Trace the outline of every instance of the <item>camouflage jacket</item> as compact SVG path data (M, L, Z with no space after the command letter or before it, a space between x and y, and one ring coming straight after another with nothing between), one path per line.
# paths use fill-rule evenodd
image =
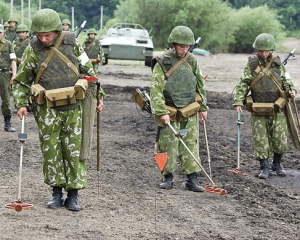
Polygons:
M248 93L248 89L251 83L254 79L255 73L251 69L249 61L248 62L240 79L236 87L236 93L235 93L233 106L242 106L245 104L243 103L247 93ZM288 92L289 92L291 86L291 89L297 92L292 82L290 75L287 71L284 65L281 63L279 67L279 73L280 79L278 79L278 80L284 88L287 94L287 96L289 96ZM267 64L271 57L270 55L266 64ZM266 90L266 94L268 94L267 91L269 89L264 89ZM258 82L262 80L261 78ZM257 56L259 59L258 55Z
M17 109L28 106L28 99L30 92L32 83L33 84L38 71L38 66L39 64L37 55L34 51L31 45L30 45L25 49L23 57L23 61L19 67L17 76L14 80L13 85L13 93L15 106ZM74 48L74 53L78 62L82 67L81 72L83 71L85 75L91 75L96 76L94 72L93 67L91 63L88 59L84 50L80 45L80 44L76 38ZM100 96L102 100L105 96L104 91L100 88Z
M151 105L152 113L157 116L161 116L164 115L169 114L169 112L166 107L165 100L165 98L163 92L166 82L165 74L163 70L160 65L161 64L155 64L152 75L151 86ZM208 110L206 95L205 82L200 68L197 60L195 59L192 64L192 71L196 77L196 90L200 95L202 99L202 103L201 106L200 111L203 112Z

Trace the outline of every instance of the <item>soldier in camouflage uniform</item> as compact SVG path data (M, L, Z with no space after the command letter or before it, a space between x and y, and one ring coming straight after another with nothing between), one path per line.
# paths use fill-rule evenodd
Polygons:
M76 38L74 32L66 32L62 31L62 26L58 13L51 9L42 9L35 14L32 21L32 29L36 34L30 41L30 45L25 49L22 62L19 68L18 74L15 80L13 91L15 105L18 110L18 117L27 117L28 98L30 91L31 85L36 82L37 75L39 76L38 83L47 90L64 88L74 86L79 77L78 72L73 70L72 65L81 70L86 74L95 76L92 65L83 49ZM65 206L68 210L77 211L81 210L78 200L78 190L85 188L87 184L87 171L86 162L80 161L79 157L81 144L82 126L82 100L76 100L75 104L68 104L60 106L47 107L46 103L43 104L33 103L33 112L39 131L39 136L43 158L43 164L44 182L53 187L53 192L51 200L47 205L51 209ZM51 51L51 47L58 43L57 49L68 59L68 64L58 55L54 53L48 62L46 59ZM96 83L91 82L88 87L95 92L95 97L97 89ZM103 109L103 103L100 99L100 104L95 108L98 113ZM62 187L68 192L64 202Z
M15 51L17 58L17 66L19 66L20 65L22 56L25 49L29 44L29 38L27 35L29 31L28 27L24 24L19 24L16 31L19 37L12 42L14 51Z
M71 31L70 27L71 29L71 23L68 19L64 19L63 21L62 19L62 25L63 31Z
M276 80L279 86L282 86L289 98L294 98L296 94L296 90L292 82L289 74L286 70L279 57L272 54L276 47L276 44L273 36L266 33L262 33L256 37L253 46L256 51L256 55L249 58L243 74L236 88L236 92L233 105L236 111L242 111L243 104L250 85L252 86L251 91L253 102L260 103L275 103L280 97L280 93L279 89L275 83ZM274 158L271 167L279 176L286 176L286 172L281 163L283 154L287 151L288 145L288 132L287 119L284 111L279 111L275 109L274 114L264 116L258 115L252 111L252 135L254 146L255 157L260 163L261 172L257 175L260 179L264 179L268 178L270 169L269 158ZM256 79L258 79L254 85L252 84Z
M4 25L4 31L5 31L10 28L8 27L10 26L8 22L5 22Z
M14 132L17 130L11 126L11 114L12 112L10 104L10 98L11 88L13 81L16 76L17 69L16 64L16 56L12 46L11 42L3 38L4 32L4 26L0 23L0 93L2 102L1 106L1 110L4 117L5 126L4 124L4 130L10 132Z
M98 38L97 40L96 37L97 34L95 29L89 29L87 32L88 37L83 44L83 47L88 56L91 60L93 64L94 70L96 73L97 75L98 71L98 67L104 65L105 61L105 58L103 49Z
M159 153L167 153L168 157L167 162L162 173L164 177L164 181L160 184L160 188L165 189L171 189L174 185L173 173L177 170L178 166L177 162L180 158L183 171L187 175L186 186L187 190L198 192L203 192L203 187L198 184L197 173L201 170L190 154L179 141L167 124L170 123L177 132L181 129L186 129L187 133L182 139L193 154L200 160L199 155L199 118L206 120L207 118L206 92L204 79L197 60L194 55L188 52L189 47L195 42L193 33L190 28L183 26L177 26L172 31L168 39L168 43L172 44L173 48L164 52L162 56L157 58L153 70L151 84L151 108L156 119L161 127L159 131L158 150ZM202 99L202 103L198 113L187 118L182 121L176 120L171 121L167 106L181 108L195 102L196 93L199 93ZM168 70L185 57L184 63L180 64L169 76L165 76Z
M16 31L18 22L16 18L14 17L10 17L8 21L9 27L5 32L5 38L10 41L13 42L16 37L17 39L17 35Z

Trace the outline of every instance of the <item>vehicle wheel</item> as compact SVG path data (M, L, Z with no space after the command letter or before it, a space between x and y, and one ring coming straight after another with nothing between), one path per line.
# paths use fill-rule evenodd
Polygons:
M105 56L105 65L108 64L108 54L103 55Z
M152 57L146 57L145 60L145 66L151 67Z

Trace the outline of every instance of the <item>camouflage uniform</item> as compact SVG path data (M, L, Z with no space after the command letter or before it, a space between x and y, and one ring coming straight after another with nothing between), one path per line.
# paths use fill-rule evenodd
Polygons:
M160 189L172 189L174 184L173 174L178 167L177 161L180 160L182 168L187 177L186 182L186 189L195 192L203 192L204 188L198 184L197 174L200 170L200 166L195 161L188 150L190 150L200 163L199 150L199 126L198 113L192 115L183 119L176 118L174 121L169 122L170 114L166 107L182 108L195 102L196 93L199 93L202 100L202 104L199 110L204 117L208 108L206 105L206 93L204 79L197 61L194 55L187 52L189 46L195 42L193 33L190 28L183 26L177 26L172 31L168 39L168 43L173 45L173 48L164 52L162 56L156 58L157 63L153 62L153 70L151 84L151 106L152 112L155 116L155 120L158 125L158 153L167 153L168 157L167 161L162 172L164 180L160 185ZM186 129L186 135L182 138L188 149L183 146L175 135L169 124L173 127L176 132L182 129Z
M7 30L6 28L5 34L5 38L11 42L15 40L17 38L17 34L16 29L17 31L17 27L16 25L14 29L10 29L10 26ZM16 23L17 26L18 22L16 18L12 17L10 17L8 21L8 25L11 21L17 22Z
M175 137L171 129L166 125L161 129L158 144L160 153L168 152L168 160L162 174L165 175L169 173L172 173L178 168L177 161L179 157L182 162L182 167L185 173L186 174L190 174L201 170L192 157L187 151L179 142L178 138ZM153 69L151 85L151 108L154 115L161 116L169 113L166 107L166 102L164 94L164 90L168 79L165 78L165 74L160 64L156 64ZM177 132L181 129L186 129L187 133L183 138L183 140L194 155L199 159L199 144L198 140L199 136L199 123L198 114L196 114L181 122L176 120L171 122L171 124ZM198 92L203 100L200 111L207 111L205 84L200 68L196 59L193 55L191 55L192 61L192 73L196 76L194 96ZM180 78L186 77L182 71ZM190 71L184 64L180 65ZM178 84L178 89L183 86ZM176 74L176 69L175 71L171 74ZM188 79L185 79L185 83L187 83Z
M245 68L242 76L236 88L233 106L242 106L251 83L260 76L260 78L251 89L251 95L254 103L275 103L281 96L280 91L274 81L276 81L285 91L287 96L290 97L289 93L290 89L296 91L289 74L286 70L279 57L273 57L272 52L276 46L273 36L269 34L263 33L257 37L253 45L254 48L260 50L262 54L269 51L271 53L263 59L258 53L254 56L249 58L248 62ZM260 161L261 170L262 170L258 177L264 179L268 178L269 174L269 164L268 159L273 157L272 170L276 171L277 175L285 176L287 174L280 163L282 155L288 150L288 139L289 135L286 114L285 116L285 111L279 111L275 107L274 115L260 116L252 112L252 137L254 145L254 149L255 159ZM268 70L263 70L265 68Z
M89 58L90 58L93 63L94 70L97 75L98 72L99 62L105 63L105 58L103 49L100 43L99 39L95 39L95 40L88 37L86 39L83 44L83 47ZM91 29L87 31L88 36L92 33L96 35L95 36L97 35L96 31L93 29Z
M2 37L0 40L0 48L3 48L0 52L0 93L2 102L1 106L1 110L4 117L5 123L5 128L4 126L5 131L13 132L17 130L11 127L10 121L12 112L10 104L11 84L10 86L11 72L10 74L12 61L16 61L16 56L12 46L11 42L7 40ZM4 30L3 25L0 24L0 30L3 34Z
M23 39L22 39L19 37L15 40L12 42L14 51L15 51L17 58L17 65L20 65L22 56L25 49L29 44L29 37L27 36ZM17 33L22 32L26 32L27 34L29 30L28 29L26 25L22 24L19 24L17 28Z
M252 134L254 146L255 159L263 159L270 158L274 151L275 152L281 154L286 152L288 147L288 134L287 121L284 112L279 113L275 112L274 116L254 116L252 113ZM275 102L280 96L279 91L273 80L267 76L264 78L260 79L251 91L252 96L258 96L253 100L256 102ZM256 76L253 67L251 68L249 61L245 67L243 75L237 86L233 106L242 106L249 86ZM283 65L280 62L279 56L277 58L269 69L274 75L278 75L278 81L285 86L286 89L289 89L289 85L294 88L290 76ZM265 66L269 63L268 62L264 63L258 55L256 55ZM271 54L268 59L272 58ZM252 57L248 60L251 61Z

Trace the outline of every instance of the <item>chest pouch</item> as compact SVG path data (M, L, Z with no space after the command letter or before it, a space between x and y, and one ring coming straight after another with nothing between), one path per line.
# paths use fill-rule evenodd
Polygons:
M278 98L274 104L274 108L276 112L281 113L284 109L285 103L286 105L286 100L284 98L280 97L281 98Z
M274 103L253 103L252 105L253 115L256 116L273 116L274 114Z
M47 89L45 93L46 99L47 107L53 107L66 105L75 104L76 102L75 92L75 88L73 87L65 87L67 88L63 88L48 90Z

